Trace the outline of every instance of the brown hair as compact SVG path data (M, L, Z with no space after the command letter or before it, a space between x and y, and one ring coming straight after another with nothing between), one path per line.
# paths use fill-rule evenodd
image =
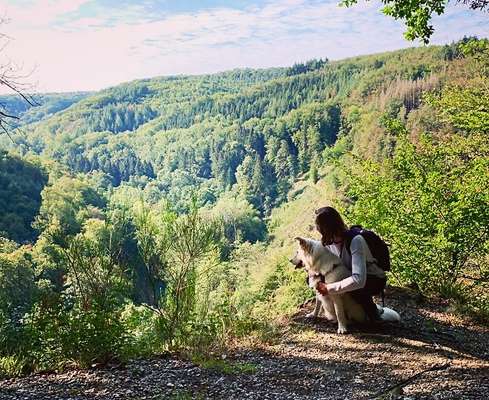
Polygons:
M332 244L334 237L343 237L347 227L344 222L337 210L331 207L327 206L328 207L322 207L315 211L316 215L316 219L315 220L317 229L321 235L321 241L324 246Z

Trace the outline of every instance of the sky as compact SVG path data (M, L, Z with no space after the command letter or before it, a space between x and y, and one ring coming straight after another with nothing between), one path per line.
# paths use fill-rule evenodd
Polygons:
M348 8L338 6L339 0L115 0L0 0L0 16L4 21L0 28L2 47L1 61L21 69L26 81L39 92L60 92L86 90L97 90L135 79L166 75L210 73L244 67L259 68L290 65L314 58L340 59L352 56L380 52L418 45L403 38L404 24L381 14L379 0L367 1L360 0L358 5ZM489 38L489 13L469 10L464 4L450 3L445 14L434 19L435 32L431 44L446 44L470 34Z

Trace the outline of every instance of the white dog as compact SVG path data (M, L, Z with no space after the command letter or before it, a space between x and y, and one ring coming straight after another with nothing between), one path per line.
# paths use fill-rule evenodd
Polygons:
M308 283L311 288L315 289L318 283L323 279L327 283L331 283L339 281L351 275L351 273L342 262L340 258L334 254L326 247L322 245L319 241L308 239L298 237L299 247L294 257L291 261L296 267L302 267L308 272ZM344 293L336 295L331 294L324 296L316 290L316 303L314 311L306 316L309 317L318 317L322 305L327 320L338 321L338 333L347 333L347 326L348 322L365 322L367 317L362 306L353 300L348 293ZM396 322L400 321L400 317L397 312L386 307L383 308L378 306L380 315L382 320Z

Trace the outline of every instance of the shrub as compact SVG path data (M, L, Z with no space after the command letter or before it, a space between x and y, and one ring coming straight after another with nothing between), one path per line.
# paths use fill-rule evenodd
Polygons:
M158 314L153 310L145 306L137 306L133 304L127 304L121 314L121 320L127 333L127 340L123 349L124 355L127 358L138 356L146 356L164 351L165 338L160 334L158 318Z
M425 291L433 291L453 297L451 293L471 269L484 281L487 276L486 244L489 239L489 191L489 140L486 135L473 135L469 137L454 136L438 141L425 135L417 147L408 141L406 137L401 137L394 157L379 163L368 162L354 165L350 170L350 184L347 194L355 203L347 211L350 220L374 229L391 243L393 260L392 276L402 284L413 284Z
M0 356L0 377L17 377L25 374L26 373L30 372L30 366L28 362L20 356L12 355L10 356Z
M112 360L121 358L124 353L124 347L127 341L127 333L118 310L108 310L94 304L87 310L77 304L70 306L67 301L64 305L48 309L35 306L32 311L26 318L24 323L30 346L27 355L37 370L61 368L70 363L84 368L94 363L106 363Z

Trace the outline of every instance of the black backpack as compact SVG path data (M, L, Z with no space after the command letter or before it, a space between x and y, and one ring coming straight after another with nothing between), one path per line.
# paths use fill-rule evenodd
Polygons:
M359 225L353 225L346 233L346 238L345 245L347 250L351 254L350 246L352 241L355 236L360 235L364 238L371 252L373 257L377 260L377 265L385 271L390 271L391 267L390 257L388 244L379 236L374 232L370 230L365 229Z

